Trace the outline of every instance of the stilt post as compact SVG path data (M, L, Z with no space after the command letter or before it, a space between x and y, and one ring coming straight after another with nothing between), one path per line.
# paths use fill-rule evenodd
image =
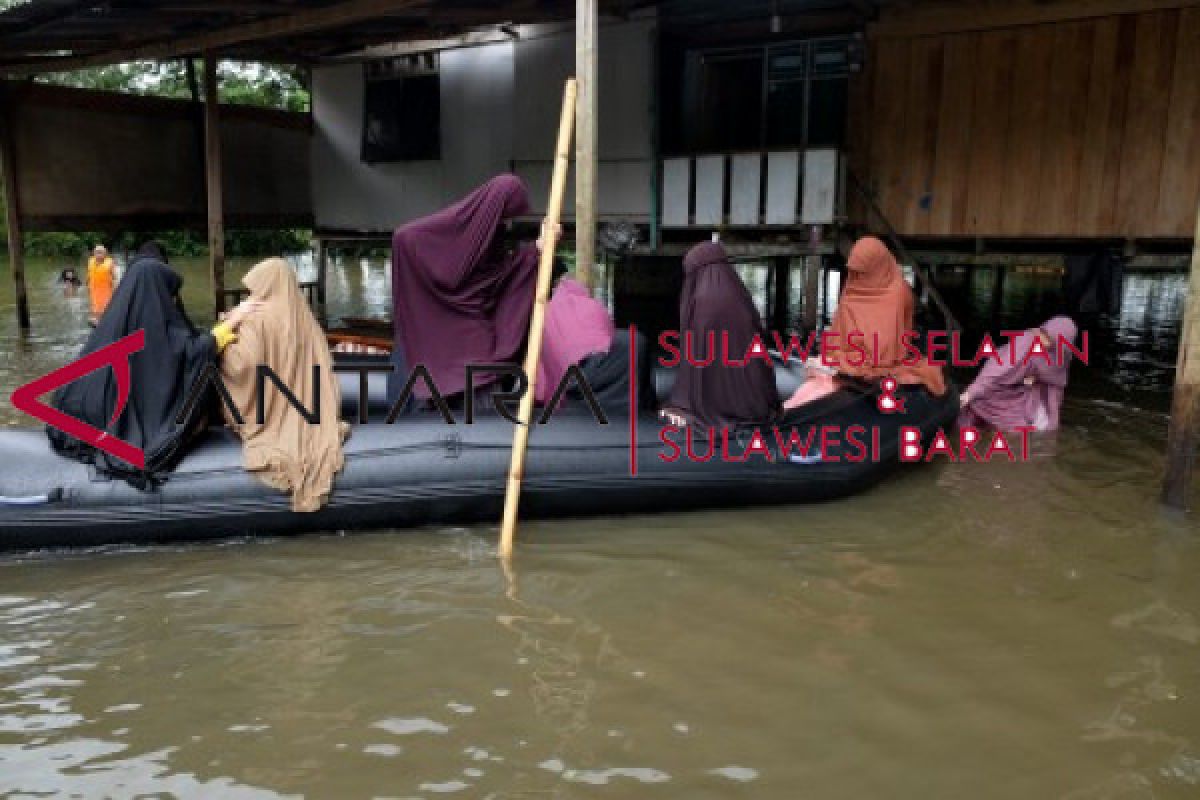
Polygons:
M217 69L218 59L214 53L207 51L204 55L204 127L208 241L212 289L217 313L224 311L224 292L225 242L224 230L222 173Z
M316 296L319 316L323 319L327 316L326 305L326 293L328 269L329 251L328 243L322 238L318 238L316 251L317 263L317 277Z
M806 256L804 260L804 271L805 289L803 311L803 322L807 333L817 329L819 320L819 294L822 260L821 256Z
M15 107L7 90L0 88L0 170L3 174L3 186L5 201L9 259L12 271L18 324L22 331L28 331L31 327L29 307L24 271L23 234L20 222L20 202L17 177L17 158L13 128L15 120Z
M576 111L575 200L576 262L577 277L587 288L592 288L594 283L596 227L597 132L597 62L598 0L576 0L576 77L578 92Z
M1193 478L1197 447L1200 442L1200 208L1197 212L1197 230L1193 245L1187 300L1183 316L1170 418L1162 499L1168 507L1182 510L1187 508Z
M790 307L790 286L791 258L784 256L774 258L772 269L773 284L772 290L771 327L782 334L787 331Z
M546 306L549 298L552 268L566 180L569 167L572 131L575 118L576 84L575 79L568 79L565 88L550 193L543 229L543 248L541 252L524 367L527 385L519 406L519 424L516 426L506 490L499 554L505 561L511 557L530 426L532 422L538 365L540 361Z
M992 268L992 282L991 295L989 307L991 324L994 328L996 324L1003 306L1003 299L1004 295L1007 269L1005 263L996 263Z

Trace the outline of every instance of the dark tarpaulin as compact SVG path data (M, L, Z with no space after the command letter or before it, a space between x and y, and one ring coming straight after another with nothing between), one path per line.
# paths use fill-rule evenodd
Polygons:
M653 410L657 404L653 381L653 362L645 337L628 329L617 329L614 333L612 344L607 353L591 355L583 359L578 365L595 399L607 417L620 417L635 413L640 410ZM565 393L562 410L574 411L587 409L581 390L573 381ZM631 381L636 381L636 409L630 406ZM631 338L636 360L636 374L630 359ZM548 386L548 391L553 394L557 386Z
M140 489L161 481L182 452L188 432L195 428L196 418L206 410L207 402L196 403L193 418L178 426L175 421L193 385L207 365L215 362L215 341L210 333L197 331L184 314L177 300L183 278L157 259L144 257L135 259L119 283L110 303L79 355L87 355L139 330L145 330L145 348L130 357L130 391L126 406L114 423L109 424L118 400L116 377L111 369L102 369L84 376L60 388L54 395L52 406L94 427L104 430L145 451L145 469L139 469L55 429L46 429L52 444L60 453L94 465L100 473L125 480Z

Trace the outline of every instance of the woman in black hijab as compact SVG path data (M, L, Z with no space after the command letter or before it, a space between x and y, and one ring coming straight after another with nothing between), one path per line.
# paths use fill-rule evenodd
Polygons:
M725 365L722 358L722 339L727 340L729 360L743 361L757 334L764 348L769 341L750 294L731 265L722 245L707 241L694 247L684 257L684 279L680 310L681 361L664 416L676 423L699 423L717 428L768 422L780 413L780 401L773 368L760 358L749 358L744 366ZM713 360L705 367L690 364L686 356L689 350L698 361Z
M118 405L118 380L111 368L100 369L63 386L54 394L53 407L98 429L103 430L144 451L144 468L139 468L53 428L46 429L53 448L65 455L94 465L101 474L125 480L139 489L161 482L183 452L189 436L202 427L206 402L194 403L189 418L179 425L175 423L197 378L235 336L235 330L251 307L239 306L210 332L197 330L184 313L178 298L183 278L165 264L165 257L157 243L147 243L134 255L107 308L88 339L80 355L88 355L140 330L144 331L144 348L129 357L129 390L122 409Z

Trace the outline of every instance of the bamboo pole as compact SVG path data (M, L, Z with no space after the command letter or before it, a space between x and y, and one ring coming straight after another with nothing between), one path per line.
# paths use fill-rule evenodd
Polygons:
M499 554L505 561L511 557L527 446L532 417L538 365L540 361L544 324L565 185L570 161L570 153L577 89L576 81L572 78L566 81L549 199L543 226L543 246L541 252L524 368L527 386L519 407L519 423L515 429L504 507Z
M1200 434L1200 209L1198 209L1196 238L1193 243L1188 296L1183 317L1170 419L1162 499L1168 507L1182 510L1187 508Z

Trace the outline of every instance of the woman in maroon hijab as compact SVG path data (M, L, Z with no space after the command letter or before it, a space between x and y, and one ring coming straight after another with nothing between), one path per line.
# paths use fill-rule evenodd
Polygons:
M1036 328L1025 331L1007 346L997 347L997 356L988 360L975 380L961 396L959 426L989 427L1008 432L1026 426L1042 431L1056 431L1069 375L1070 351L1066 344L1074 342L1078 328L1069 317L1057 316ZM1041 351L1034 352L1035 342L1040 343Z
M684 283L681 295L680 318L681 349L684 353L664 416L675 423L698 423L715 427L725 427L768 422L780 412L780 401L773 368L762 359L752 358L744 366L726 365L721 355L723 337L727 338L730 360L743 360L757 334L762 344L768 341L761 319L745 286L731 265L722 246L712 241L694 246L684 258ZM691 365L686 357L689 348L697 360L713 359L709 366Z
M411 367L422 365L428 370L442 395L449 396L464 392L466 364L514 362L523 348L532 307L538 260L537 248L531 244L511 245L504 235L506 222L530 211L527 187L517 176L506 174L493 178L450 207L396 229L392 243L392 279L395 352L393 363L400 367L390 383L390 400L395 401ZM416 398L429 398L430 392L422 380L413 387ZM495 381L496 376L477 375L476 386Z

